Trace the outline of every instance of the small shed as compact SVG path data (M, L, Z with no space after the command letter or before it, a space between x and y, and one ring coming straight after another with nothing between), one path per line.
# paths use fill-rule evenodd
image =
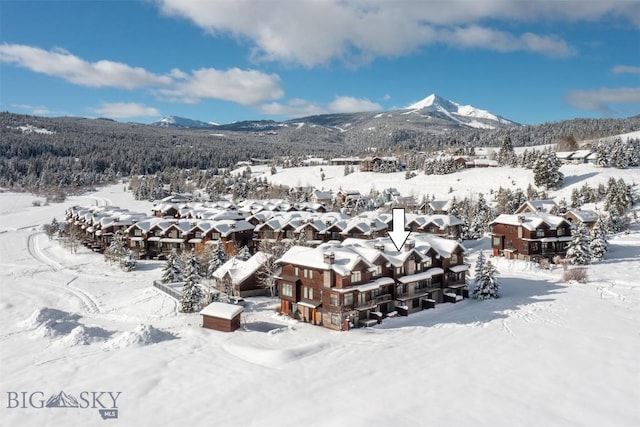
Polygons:
M232 304L217 302L212 302L200 311L203 318L202 327L225 332L232 332L240 328L240 318L244 307Z

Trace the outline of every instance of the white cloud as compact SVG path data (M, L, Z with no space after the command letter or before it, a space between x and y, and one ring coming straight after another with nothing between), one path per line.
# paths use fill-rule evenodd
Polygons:
M367 99L362 99L346 96L340 96L335 98L332 102L327 105L330 112L345 113L354 112L373 111L383 109L380 105Z
M77 85L88 87L105 87L127 89L148 89L169 101L178 102L194 103L207 98L230 101L245 105L256 104L270 100L282 98L284 94L279 76L275 74L268 74L255 70L243 70L236 68L221 70L210 68L195 70L190 74L175 67L166 75L155 74L142 68L107 60L88 62L64 50L47 51L37 47L3 43L0 47L0 62L26 68L36 72L60 78Z
M195 70L190 77L183 76L181 81L177 82L169 88L156 91L166 98L186 102L197 102L201 99L208 98L230 101L245 105L257 104L266 100L283 98L284 94L279 76L272 74L266 74L256 70L242 70L238 68L233 68L223 71L210 68ZM174 69L173 74L177 74Z
M103 103L98 107L89 108L89 110L105 117L118 119L119 118L148 117L159 116L160 112L155 108L137 103L117 102L115 103Z
M615 74L640 74L640 66L617 65L616 65L613 69L612 72Z
M640 104L640 88L602 88L602 89L578 91L570 92L564 99L573 107L584 110L596 110L608 113L612 111L612 104L632 104L636 103Z
M132 67L122 63L105 60L94 62L88 62L66 51L58 49L50 51L31 46L3 43L0 47L0 61L29 69L36 72L61 78L71 83L89 87L109 87L129 89L170 84L172 78L151 73L139 67Z
M424 46L440 43L454 47L490 49L503 52L526 51L549 56L568 56L574 51L567 42L554 35L527 33L521 34L506 32L507 28L517 28L518 24L550 20L568 22L584 20L595 21L611 16L619 16L640 26L640 7L640 2L626 1L568 1L540 0L528 2L509 0L439 1L337 0L272 0L268 1L238 0L232 1L156 0L161 11L167 15L185 18L214 36L225 35L249 42L253 59L278 61L312 67L337 59L350 63L366 62L376 57L392 57L404 55ZM479 35L479 39L472 39L473 34Z
M382 110L381 105L364 98L358 98L346 96L336 96L333 101L324 106L319 105L303 99L293 99L284 104L275 102L264 104L259 107L260 114L285 116L290 117L300 117L314 115L333 113L348 113L369 111Z

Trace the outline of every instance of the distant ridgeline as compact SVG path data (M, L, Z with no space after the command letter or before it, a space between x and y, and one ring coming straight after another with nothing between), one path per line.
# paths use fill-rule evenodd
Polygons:
M239 162L253 158L270 159L285 156L303 159L309 155L327 158L342 155L363 155L365 149L378 148L379 155L396 155L406 149L427 151L453 146L499 146L506 135L510 134L514 146L551 144L570 134L580 141L640 130L640 117L625 119L581 119L531 126L514 125L511 121L507 127L493 129L471 128L441 119L422 120L420 114L413 114L410 122L396 113L364 113L323 115L281 122L271 122L268 129L264 130L264 121L243 122L241 126L223 125L206 128L171 128L133 123L122 123L107 119L91 119L72 117L47 118L0 112L0 187L16 190L42 191L53 188L69 191L110 182L125 176L159 174L162 182L162 175L185 170L207 170L214 174L218 168L227 168Z

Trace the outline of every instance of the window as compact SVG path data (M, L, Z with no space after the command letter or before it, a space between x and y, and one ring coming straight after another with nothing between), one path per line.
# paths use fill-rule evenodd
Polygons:
M377 277L381 276L382 272L382 266L378 265L375 268L374 272L373 270L373 277Z
M211 236L212 239L215 240L219 240L220 238L220 233L212 233Z
M545 235L545 230L543 229L537 229L536 232L536 236L539 237L544 237Z
M329 302L331 306L338 306L339 304L338 295L336 294L330 294L330 300Z
M344 305L349 306L353 304L353 294L351 293L346 293L348 294L344 294L343 301L344 301Z
M513 240L506 240L506 248L512 248L513 246Z
M432 265L433 261L431 257L429 257L424 260L423 264L425 268L430 268Z
M528 242L522 242L522 250L524 251L528 251L529 247L528 249Z
M457 264L458 262L458 255L456 254L452 254L450 260L451 264Z
M137 236L141 236L142 234L141 230L139 229L135 229L134 231L134 235Z
M351 283L356 283L361 281L361 271L353 271L351 274Z
M412 300L412 308L418 308L420 304L420 302L419 298L416 298Z
M366 294L364 293L359 293L358 298L358 304L361 306L365 304L366 302Z
M169 237L172 238L177 238L178 236L177 237L177 232L176 230L173 230L169 233Z
M532 242L531 245L531 251L533 252L538 251L538 243L536 242Z
M298 267L294 267L294 274L295 276L299 276L299 269Z
M557 236L562 236L565 234L564 230L565 232L564 228L558 228L557 231Z
M195 238L199 238L198 239L203 237L203 233L200 231L196 231L195 234Z
M493 237L493 246L500 246L501 244L501 237Z
M305 278L313 278L313 271L308 269L304 269L303 272L304 279Z
M282 288L282 295L292 297L293 295L293 285L288 283L283 283Z
M304 286L306 287L303 287L303 296L304 298L309 300L313 300L313 288Z
M396 275L399 276L403 274L403 267L398 267L394 270L396 271Z

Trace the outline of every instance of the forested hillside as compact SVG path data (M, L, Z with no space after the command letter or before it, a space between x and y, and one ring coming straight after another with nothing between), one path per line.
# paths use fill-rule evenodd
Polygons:
M50 188L79 189L112 181L119 176L144 175L188 169L210 170L231 166L240 161L288 156L299 160L308 155L328 157L343 155L365 155L365 150L371 147L386 148L388 152L399 153L407 149L426 151L452 146L467 147L482 145L499 146L509 132L514 146L548 144L570 135L579 140L596 138L633 131L640 129L640 118L618 119L581 119L531 126L520 126L507 129L462 129L446 131L441 127L431 128L423 124L401 122L392 120L378 121L379 127L367 126L375 118L368 114L366 119L356 122L353 114L343 116L344 121L351 120L356 124L339 129L340 118L333 114L331 126L291 121L279 123L276 130L261 130L223 131L208 129L174 129L140 124L116 122L108 119L62 118L48 118L4 113L0 113L0 187L16 190L42 191Z

